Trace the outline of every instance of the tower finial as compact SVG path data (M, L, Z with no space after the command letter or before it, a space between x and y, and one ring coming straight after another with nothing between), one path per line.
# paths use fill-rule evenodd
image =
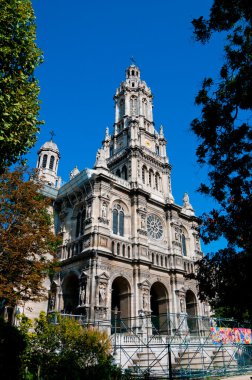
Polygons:
M136 66L137 65L135 60L133 56L131 56L130 59L131 65L135 65Z
M52 129L49 133L51 136L51 141L53 141L53 136L54 138L55 134L53 130Z

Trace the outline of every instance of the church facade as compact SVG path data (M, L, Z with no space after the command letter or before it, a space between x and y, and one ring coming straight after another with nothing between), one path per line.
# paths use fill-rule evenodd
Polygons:
M202 257L199 238L197 230L198 220L190 203L188 195L184 195L182 207L174 203L171 186L171 169L166 150L166 141L162 125L158 132L153 125L153 97L150 89L140 75L140 69L133 64L126 69L126 78L117 89L114 97L115 107L115 120L112 134L107 127L102 147L98 150L94 168L80 171L76 168L71 172L70 181L61 186L57 174L59 159L59 150L54 142L48 142L40 148L37 167L45 182L45 193L54 201L55 225L56 233L62 236L62 245L59 250L58 257L61 262L61 271L54 277L49 294L48 311L57 311L67 314L82 315L89 320L99 320L110 321L115 312L122 320L150 314L159 317L166 314L206 315L209 308L198 300L195 280L187 279L187 274L195 270L195 261Z

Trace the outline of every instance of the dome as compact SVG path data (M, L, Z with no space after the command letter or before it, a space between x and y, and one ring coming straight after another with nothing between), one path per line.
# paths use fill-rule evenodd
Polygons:
M58 154L59 156L59 150L56 144L57 143L55 143L51 140L46 142L41 146L41 147L38 152L38 154L42 151L52 151Z

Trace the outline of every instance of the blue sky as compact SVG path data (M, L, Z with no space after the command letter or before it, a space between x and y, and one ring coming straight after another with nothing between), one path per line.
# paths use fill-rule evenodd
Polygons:
M167 151L172 168L172 188L176 203L181 204L184 192L188 192L193 206L198 215L214 206L209 199L198 194L196 190L200 183L206 179L206 171L197 164L195 154L197 139L190 130L190 123L196 117L200 116L200 108L195 106L194 99L201 86L203 78L209 76L218 78L218 70L223 60L223 42L221 36L214 36L210 44L204 46L194 41L191 20L202 15L207 17L212 3L210 0L182 0L178 1L164 0L107 1L97 0L90 1L76 0L71 2L64 0L32 0L37 20L37 43L44 53L44 62L37 70L41 91L40 98L42 102L40 116L45 121L35 147L28 156L29 166L35 166L39 147L50 138L49 131L53 130L56 135L54 139L60 149L61 157L58 173L64 181L68 181L70 172L76 164L80 170L94 165L96 153L104 137L106 125L112 133L114 118L113 94L125 76L125 70L133 56L141 70L141 76L150 87L154 95L154 119L157 130L162 123L167 141ZM214 243L210 248L215 249L220 243ZM204 247L204 251L209 251L209 247Z

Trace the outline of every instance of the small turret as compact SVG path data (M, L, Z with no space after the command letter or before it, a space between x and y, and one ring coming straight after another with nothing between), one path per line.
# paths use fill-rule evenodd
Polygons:
M51 186L59 188L60 184L60 177L57 176L58 167L60 156L59 150L56 144L52 141L52 137L51 140L44 143L41 147L38 152L38 158L36 168L37 166L39 177L46 183Z

